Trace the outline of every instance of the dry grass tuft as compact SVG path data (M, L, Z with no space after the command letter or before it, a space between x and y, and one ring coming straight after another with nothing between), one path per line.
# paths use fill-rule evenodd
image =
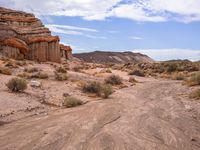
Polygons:
M68 96L64 99L63 104L63 106L69 108L78 106L83 104L84 103L80 100L74 97Z
M101 97L106 99L107 97L108 99L109 95L111 95L113 92L112 86L107 84L103 84L99 82L94 81L92 82L91 82L83 84L82 89L83 92L86 93L96 94L97 96L101 96Z
M197 90L192 92L189 96L191 98L196 99L200 99L200 89Z
M13 78L10 80L9 81L6 85L12 92L16 92L25 91L23 90L27 89L27 84L26 80L25 80L21 78Z
M196 73L195 73L191 75L191 76L186 82L189 86L193 86L200 85L200 72Z
M55 72L55 79L59 81L63 81L68 80L68 77L66 73L61 73Z
M25 67L24 72L32 73L37 72L40 70L38 68L34 67L32 68L26 68Z
M0 74L8 75L12 75L12 70L6 67L0 67Z
M121 77L120 77L117 75L113 75L109 76L109 77L105 79L105 83L108 84L114 85L118 85L122 84L122 80Z
M129 75L134 75L138 76L143 77L145 76L144 72L141 70L136 70L138 69L134 70L130 72L129 71Z

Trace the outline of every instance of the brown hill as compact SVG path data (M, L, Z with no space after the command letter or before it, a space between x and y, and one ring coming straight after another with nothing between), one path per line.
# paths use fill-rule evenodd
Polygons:
M79 59L87 62L98 63L142 63L146 62L150 63L155 61L146 55L140 53L126 52L111 52L99 51L95 51L93 52L85 53L81 53L73 54L74 57L79 58Z

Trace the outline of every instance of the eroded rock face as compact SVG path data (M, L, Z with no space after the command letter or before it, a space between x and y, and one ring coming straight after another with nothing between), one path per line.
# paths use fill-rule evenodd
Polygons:
M66 59L72 59L72 48L70 46L66 46L62 44L60 44L60 48L61 56L62 57Z
M26 58L26 59L42 61L47 61L60 62L61 58L59 41L59 37L57 36L52 36L51 33L48 28L44 27L44 26L40 20L38 19L32 14L27 13L19 11L16 11L0 7L0 53L1 53L5 56L7 56L16 59L21 59Z

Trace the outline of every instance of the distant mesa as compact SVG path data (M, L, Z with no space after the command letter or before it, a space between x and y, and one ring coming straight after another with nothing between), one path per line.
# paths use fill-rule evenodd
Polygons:
M72 56L72 51L71 47L58 44L60 40L58 36L52 36L50 30L43 25L41 21L32 14L23 12L21 11L17 11L0 7L0 53L1 55L16 59L24 59L35 60L43 62L45 61L60 62L62 57L65 59L70 59Z
M87 62L96 63L124 63L122 64L129 63L151 63L155 61L146 55L138 53L128 52L115 52L97 51L93 51L95 52L83 53L73 54L73 56L79 59Z

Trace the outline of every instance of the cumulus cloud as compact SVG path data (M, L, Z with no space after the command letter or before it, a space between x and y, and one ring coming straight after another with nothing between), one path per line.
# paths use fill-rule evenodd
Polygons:
M161 61L165 60L180 59L188 59L192 61L196 61L200 60L200 50L184 49L180 49L174 48L172 49L147 49L133 50L133 52L137 52L145 54L156 60Z
M125 18L137 21L161 22L164 21L173 20L181 22L185 22L200 21L200 0L34 0L30 2L30 0L1 0L0 5L35 13L37 15L43 15L66 16L78 16L83 18L87 20L103 20L109 17L116 17Z

